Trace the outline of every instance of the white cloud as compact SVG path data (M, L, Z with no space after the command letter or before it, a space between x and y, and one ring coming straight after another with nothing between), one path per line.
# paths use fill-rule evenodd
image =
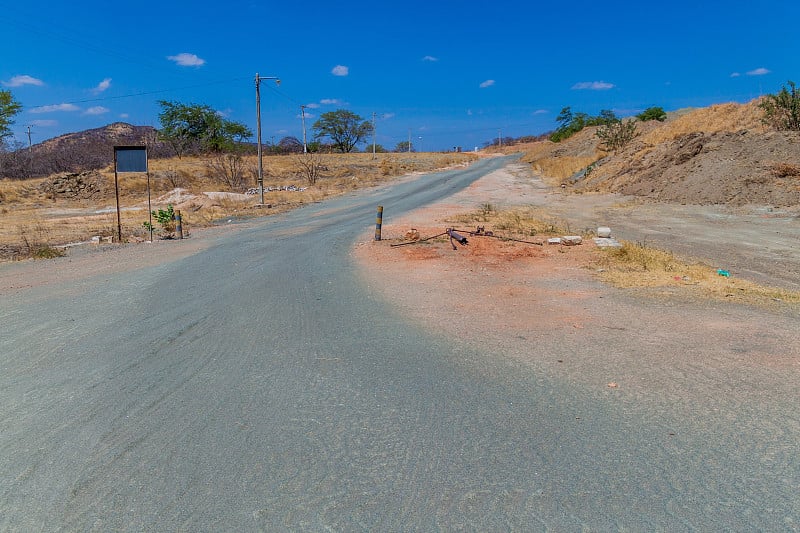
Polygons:
M312 113L306 112L304 113L305 119L311 119L316 118L316 115ZM296 118L301 118L303 117L303 113L301 113L296 115Z
M201 58L194 54L186 53L182 53L172 56L167 56L167 59L174 62L180 66L193 66L197 67L201 66L205 64L205 60Z
M428 62L437 62L439 59L436 57L428 55L427 55L423 57L422 60Z
M336 76L347 76L349 73L349 67L341 65L337 65L332 69L331 73Z
M28 75L18 75L13 77L7 82L3 82L3 86L14 87L20 87L26 85L43 86L44 82L40 79L34 78Z
M54 112L62 111L69 112L79 111L81 109L73 104L64 103L66 104L50 105L37 107L30 110L30 112L36 114Z
M758 68L747 72L748 77L749 76L760 76L765 75L770 73L771 71L767 69L762 67L763 68Z
M102 106L95 106L87 109L84 113L86 115L101 115L109 112L110 110L109 109Z
M492 86L495 84L495 80L490 79L483 82L479 85L481 89L482 88L487 88Z
M129 118L129 114L127 113L121 113L119 116L119 118L125 119Z
M533 115L537 115L546 114L548 113L548 111L544 109L540 109L533 112Z
M607 90L612 89L616 85L602 81L594 81L592 82L580 82L573 85L572 90Z
M92 90L93 93L97 94L101 93L105 91L110 87L112 79L110 78L106 78L102 81L94 88Z
M382 115L381 114L381 119L384 120L388 120L395 117L396 116L395 113L386 113Z
M742 75L738 72L734 72L729 76L732 78L740 77Z
M315 103L311 103L304 106L307 108L312 109L316 109L320 107L320 104Z
M30 122L31 126L44 127L49 127L56 126L59 122L55 120L34 120Z
M344 105L344 102L339 99L323 99L319 102L323 105Z

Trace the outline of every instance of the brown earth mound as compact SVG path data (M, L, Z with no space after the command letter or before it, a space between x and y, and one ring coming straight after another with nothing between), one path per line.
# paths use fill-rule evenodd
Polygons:
M800 132L779 132L768 129L762 122L763 114L757 100L746 104L725 104L673 114L665 123L653 121L637 124L639 136L621 151L611 154L603 151L595 128L587 128L574 136L559 143L543 142L530 147L523 159L545 178L579 192L591 191L612 192L638 196L658 201L700 205L707 204L791 206L800 205Z

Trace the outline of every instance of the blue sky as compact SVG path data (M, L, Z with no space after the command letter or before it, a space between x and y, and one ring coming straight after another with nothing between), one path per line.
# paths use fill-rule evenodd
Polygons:
M623 117L655 105L671 110L728 102L746 102L762 94L777 92L788 79L800 83L800 43L795 30L800 17L800 2L676 1L665 3L615 1L533 2L373 2L262 2L251 0L116 3L92 0L77 2L16 2L3 7L4 28L0 35L0 88L11 91L24 108L13 129L17 140L26 144L29 125L33 142L118 121L158 127L159 99L210 105L230 119L256 129L254 74L280 77L281 87L262 81L262 136L265 143L289 135L302 138L300 106L305 104L307 132L322 112L345 108L369 119L376 113L377 142L390 149L408 138L421 150L470 149L496 137L538 134L555 128L555 118L563 106L591 114L610 108Z

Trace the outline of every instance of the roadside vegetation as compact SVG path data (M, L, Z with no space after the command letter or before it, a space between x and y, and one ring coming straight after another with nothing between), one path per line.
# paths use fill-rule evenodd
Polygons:
M718 269L699 260L685 257L641 243L622 241L620 247L597 248L591 240L595 235L595 228L572 228L567 221L550 217L544 208L520 208L504 210L489 204L479 206L476 210L451 217L447 222L463 225L467 229L480 225L500 236L517 239L545 242L548 238L569 235L581 235L587 243L569 249L587 251L583 267L594 271L599 280L623 289L640 290L653 297L696 298L723 301L731 301L764 307L786 305L795 306L800 304L800 292L765 286L738 278L726 271ZM566 251L559 246L556 250ZM529 246L524 243L515 246Z

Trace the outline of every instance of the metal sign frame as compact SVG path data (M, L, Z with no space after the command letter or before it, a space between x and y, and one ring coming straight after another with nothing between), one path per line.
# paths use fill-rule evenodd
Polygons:
M119 186L118 173L147 173L148 206L150 237L152 243L153 237L152 215L150 187L150 178L148 166L147 146L114 146L114 162L115 182L118 234L118 242L122 243L121 217L119 197Z

